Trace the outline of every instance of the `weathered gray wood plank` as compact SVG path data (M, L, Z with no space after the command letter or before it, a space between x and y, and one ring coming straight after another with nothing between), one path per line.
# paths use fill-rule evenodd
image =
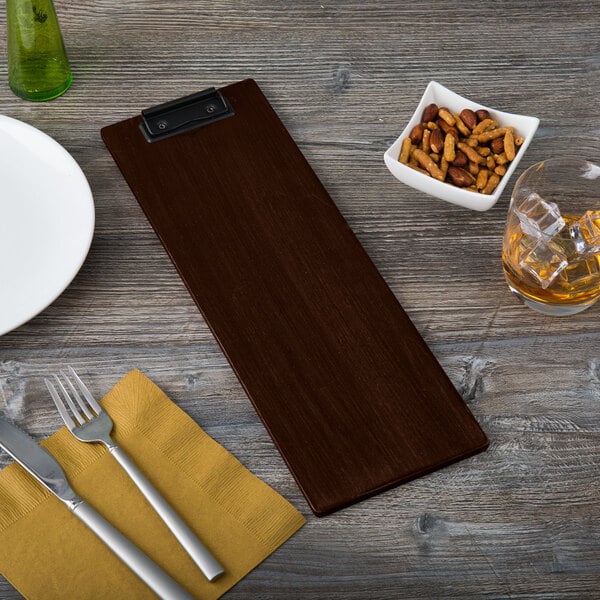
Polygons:
M402 129L431 78L490 106L541 117L541 127L517 172L546 157L573 153L596 160L600 154L600 119L596 105L600 79L600 1L551 2L373 2L189 1L56 1L75 76L73 88L54 103L30 104L13 96L6 85L6 63L0 64L0 113L27 121L52 135L74 155L89 178L96 200L97 231L88 260L70 288L36 319L0 339L0 404L37 437L47 436L61 425L46 395L41 378L67 361L83 372L99 395L131 368L141 368L216 439L308 516L309 524L229 593L226 598L379 599L463 598L596 599L600 582L600 327L597 308L567 319L549 319L521 307L510 295L503 280L500 260L501 236L511 183L498 205L486 213L473 213L427 197L396 182L383 165L382 154ZM221 85L250 76L259 82L378 267L491 438L490 450L482 454L320 520L313 517L218 347L101 142L98 129L150 105L212 85ZM0 599L20 597L2 580Z

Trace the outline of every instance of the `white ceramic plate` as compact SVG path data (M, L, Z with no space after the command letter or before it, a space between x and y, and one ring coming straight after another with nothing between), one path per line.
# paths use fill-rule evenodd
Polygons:
M0 336L31 319L53 302L66 288L78 272L88 253L94 230L94 205L91 191L85 176L76 162L64 148L50 137L37 129L20 121L0 115Z
M531 142L539 124L539 118L503 112L477 103L453 92L435 81L430 81L411 119L400 136L384 154L385 164L395 177L406 184L430 195L467 208L479 211L488 210L496 203ZM420 121L424 108L431 103L446 107L458 113L465 108L474 110L487 108L491 117L495 119L503 126L514 126L517 134L524 137L524 143L492 194L488 195L472 192L435 179L419 172L399 162L398 157L402 141Z

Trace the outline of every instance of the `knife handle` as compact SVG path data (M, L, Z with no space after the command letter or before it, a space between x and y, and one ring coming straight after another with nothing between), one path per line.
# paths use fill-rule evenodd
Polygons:
M72 512L98 536L136 575L163 600L193 600L193 596L187 592L130 541L126 538L88 504L84 500L73 505Z
M213 580L224 572L223 567L213 556L161 495L142 473L134 463L120 447L116 445L109 447L110 451L176 538L209 581Z

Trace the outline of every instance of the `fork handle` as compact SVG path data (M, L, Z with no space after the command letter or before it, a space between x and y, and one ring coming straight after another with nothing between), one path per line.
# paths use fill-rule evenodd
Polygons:
M126 538L88 504L84 501L80 501L71 508L72 512L85 524L149 587L163 600L193 600L193 597L159 567L145 554Z
M110 451L179 542L209 581L212 581L224 572L224 569L205 546L200 542L196 536L142 473L134 463L121 448L115 445L110 447Z

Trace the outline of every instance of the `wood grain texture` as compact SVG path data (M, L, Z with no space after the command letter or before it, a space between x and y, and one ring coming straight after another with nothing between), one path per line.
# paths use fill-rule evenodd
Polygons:
M254 80L247 79L219 89L232 107L230 116L149 144L141 131L140 115L102 128L102 137L174 264L311 507L318 516L326 515L388 488L484 450L489 442L349 227ZM168 121L177 121L170 103Z
M97 231L87 262L69 289L39 317L0 339L0 396L11 414L38 438L48 435L60 426L40 377L68 361L85 374L99 395L131 368L139 367L242 462L301 509L310 521L301 531L225 596L229 598L277 599L514 598L597 599L600 582L600 367L598 307L564 320L540 316L520 306L505 288L500 261L501 236L512 181L497 206L485 213L473 213L427 197L400 184L386 170L381 156L407 122L428 81L433 79L488 106L540 117L541 125L517 172L550 155L573 154L599 160L600 136L597 96L600 85L600 2L395 2L257 2L56 0L75 76L73 87L65 96L47 104L30 104L13 96L6 83L6 63L0 64L0 113L26 121L50 134L73 154L88 176L96 201ZM213 85L219 86L248 77L256 78L350 225L489 436L492 445L485 453L320 520L311 516L301 495L157 239L100 140L99 128L154 104ZM20 597L7 582L0 585L1 600Z

